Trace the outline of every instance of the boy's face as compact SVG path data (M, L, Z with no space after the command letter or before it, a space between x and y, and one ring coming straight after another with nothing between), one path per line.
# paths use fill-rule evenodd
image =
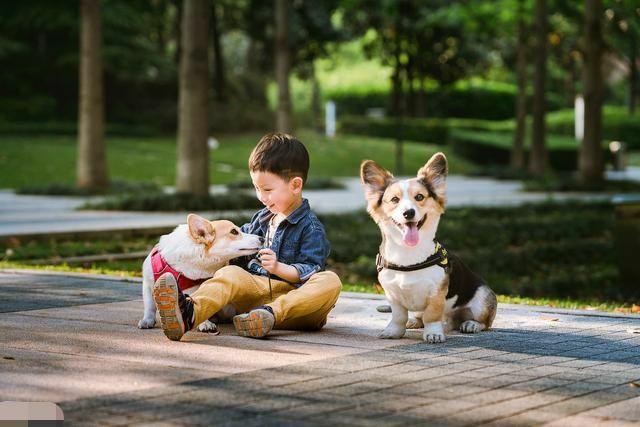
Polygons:
M299 177L295 177L287 181L275 174L263 171L252 171L250 174L256 193L257 197L272 213L287 216L300 206L302 186L302 179Z

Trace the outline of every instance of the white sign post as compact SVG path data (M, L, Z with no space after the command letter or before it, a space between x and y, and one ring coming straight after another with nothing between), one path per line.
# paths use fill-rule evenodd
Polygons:
M576 140L580 142L583 140L584 132L584 100L582 96L576 96L574 103L575 125L575 136Z
M336 106L335 102L331 101L327 101L325 105L325 120L326 136L331 138L335 137L336 131Z

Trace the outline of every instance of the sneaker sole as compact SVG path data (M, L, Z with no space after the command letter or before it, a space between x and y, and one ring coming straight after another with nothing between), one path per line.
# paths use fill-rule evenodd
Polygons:
M233 318L234 327L239 334L246 337L260 338L264 337L272 330L273 322L263 318L263 317L256 313L250 313L245 316L239 315Z
M184 323L179 309L178 300L178 294L177 285L171 281L167 281L165 277L161 276L156 282L153 287L153 297L160 315L161 324L165 335L171 340L175 341L179 341L184 334Z

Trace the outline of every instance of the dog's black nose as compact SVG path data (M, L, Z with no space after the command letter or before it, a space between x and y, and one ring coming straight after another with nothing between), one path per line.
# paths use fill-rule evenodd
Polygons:
M415 210L413 209L408 209L410 210L406 210L403 214L404 218L408 220L413 219L415 215Z

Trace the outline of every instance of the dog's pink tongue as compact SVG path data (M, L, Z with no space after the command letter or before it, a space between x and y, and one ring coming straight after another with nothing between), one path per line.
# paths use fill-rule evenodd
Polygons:
M417 227L415 223L407 223L406 226L403 239L405 244L409 246L414 246L418 244L419 240L419 235Z

